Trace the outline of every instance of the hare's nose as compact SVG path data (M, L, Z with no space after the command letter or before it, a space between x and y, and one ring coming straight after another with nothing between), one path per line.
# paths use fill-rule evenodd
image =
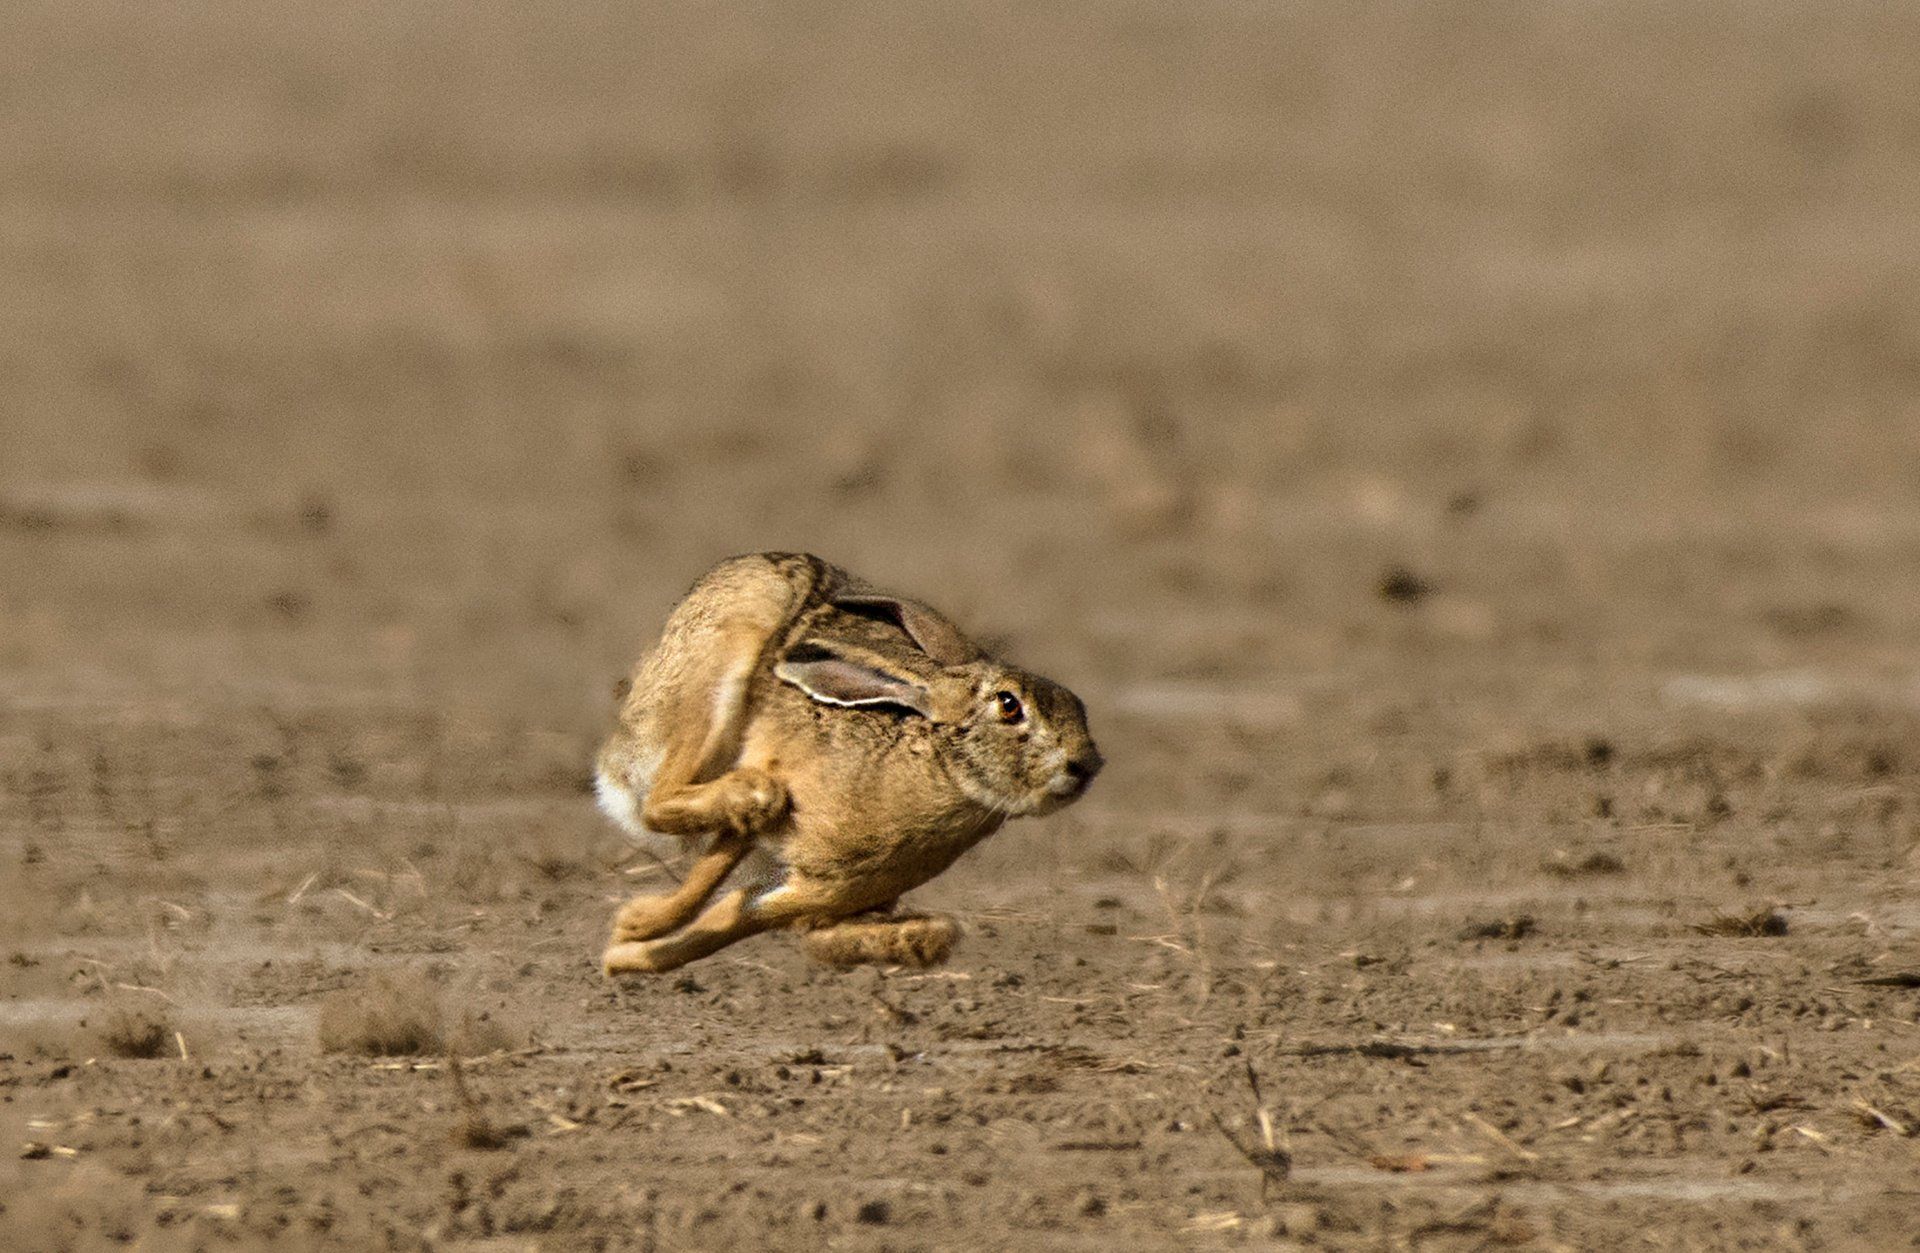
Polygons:
M1064 765L1063 770L1075 783L1083 787L1097 775L1105 763L1098 753L1091 751L1083 756L1069 759Z

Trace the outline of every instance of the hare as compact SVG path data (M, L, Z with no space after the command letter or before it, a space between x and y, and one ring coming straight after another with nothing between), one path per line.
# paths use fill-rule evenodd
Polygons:
M829 964L888 963L928 965L945 960L958 930L950 918L893 914L896 898L936 876L1010 817L1051 812L1082 795L1102 765L1080 700L1061 686L994 660L942 616L919 602L880 593L810 554L767 553L732 558L711 569L673 610L658 643L636 667L614 731L598 756L596 786L602 809L635 836L664 835L705 847L678 888L664 895L635 897L618 911L602 966L608 974L669 971L764 930L800 929L809 955ZM738 885L708 903L731 875Z

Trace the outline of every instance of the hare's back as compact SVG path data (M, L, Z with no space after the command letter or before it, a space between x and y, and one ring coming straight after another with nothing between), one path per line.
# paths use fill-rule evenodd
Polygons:
M815 557L792 554L755 554L726 560L706 573L672 611L656 644L641 659L631 677L615 731L601 757L618 759L632 790L643 799L649 779L677 737L690 734L703 738L708 730L741 721L749 682L772 642L782 637L796 618L842 575Z
M701 685L720 673L736 670L743 650L757 659L768 641L780 635L819 593L831 570L813 557L784 554L756 554L724 560L700 579L673 609L654 648L641 660L627 704L658 705L660 697L676 688Z

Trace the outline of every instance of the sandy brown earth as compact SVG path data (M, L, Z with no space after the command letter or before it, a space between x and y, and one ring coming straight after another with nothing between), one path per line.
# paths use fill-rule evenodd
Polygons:
M1920 10L1894 3L1542 3L565 5L18 2L0 51L0 1249L435 1248L1910 1248L1920 1215ZM788 937L761 937L675 976L614 987L593 966L614 904L668 873L614 836L583 787L620 676L690 579L723 554L802 547L928 599L1085 696L1110 767L1079 806L1007 829L918 896L968 925L954 963L934 972L811 969Z

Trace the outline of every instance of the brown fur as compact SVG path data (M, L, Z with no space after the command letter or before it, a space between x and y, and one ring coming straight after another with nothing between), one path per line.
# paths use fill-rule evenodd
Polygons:
M842 968L865 964L929 967L947 960L958 936L958 927L952 918L944 916L904 916L893 918L868 918L864 916L804 932L802 945L810 957L823 964Z
M603 964L609 973L669 970L760 931L788 927L820 928L884 905L930 879L1015 814L1047 811L1076 797L1100 766L1079 703L1063 688L990 659L952 624L927 606L878 593L816 557L764 553L723 562L698 583L671 615L658 645L637 667L616 730L599 757L602 783L640 801L637 817L649 830L692 840L712 835L712 845L675 892L631 900L619 912ZM809 940L809 952L874 953L863 960L938 961L952 944L951 920L864 919L838 939ZM695 914L755 846L771 856L774 880L733 889ZM1001 716L1003 693L1020 707L1017 720Z

